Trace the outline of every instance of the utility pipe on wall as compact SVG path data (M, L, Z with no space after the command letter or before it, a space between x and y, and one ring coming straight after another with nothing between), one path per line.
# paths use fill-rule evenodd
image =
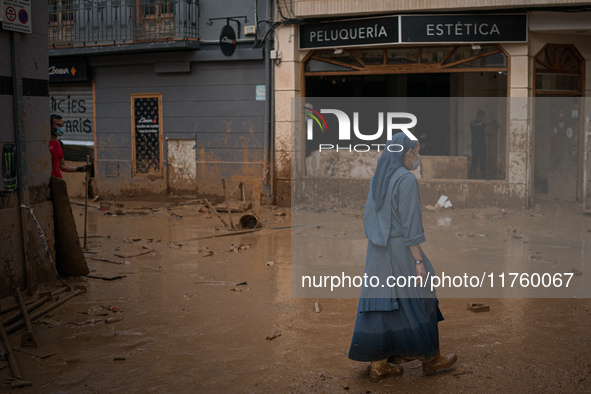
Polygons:
M28 239L26 228L26 215L23 214L23 209L28 209L30 204L28 193L25 190L25 175L27 171L25 158L26 154L26 144L24 123L23 104L22 70L20 62L20 34L10 31L11 55L11 67L13 83L13 119L15 139L16 155L17 182L19 194L19 209L18 209L21 226L23 259L28 292L36 292L36 285L28 257L27 250ZM19 286L15 282L12 286Z

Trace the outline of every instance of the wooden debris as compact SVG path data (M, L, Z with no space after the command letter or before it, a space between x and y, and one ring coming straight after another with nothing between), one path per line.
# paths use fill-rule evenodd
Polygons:
M227 223L226 223L218 213L217 211L211 204L207 199L204 199L205 203L207 206L215 215L222 223L225 227L228 227Z
M267 340L271 340L275 339L280 336L281 336L281 333L277 332L276 332L271 335L266 337Z
M320 313L322 310L322 306L318 303L320 302L316 301L314 303L314 307L315 313Z
M215 281L198 281L194 283L196 284L200 284L219 285L223 285L236 286L247 285L247 283L246 281L240 282L235 282Z
M121 315L117 315L119 316L116 316L105 319L105 323L108 324L109 324L121 321L123 320L123 316Z
M146 250L138 253L124 254L118 254L114 253L114 256L122 258L126 258L135 257L141 256L152 252L155 250L149 248Z
M110 276L99 274L89 274L85 276L88 278L99 279L111 281L112 280L121 279L127 277L124 275L114 275Z
M467 310L468 310L475 313L485 312L490 311L490 306L487 305L482 303L468 303L467 306Z
M97 261L107 262L108 263L120 265L125 264L125 262L116 261L102 258L99 258L89 257L89 259Z

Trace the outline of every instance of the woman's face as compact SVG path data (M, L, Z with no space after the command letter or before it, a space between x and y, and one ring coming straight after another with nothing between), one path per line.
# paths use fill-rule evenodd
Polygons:
M416 146L405 153L404 162L405 166L410 170L412 167L413 163L419 160L420 144L418 142Z

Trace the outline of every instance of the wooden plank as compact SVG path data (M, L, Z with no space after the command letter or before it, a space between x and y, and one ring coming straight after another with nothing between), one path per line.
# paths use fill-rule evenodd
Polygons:
M319 56L312 56L312 59L332 64L340 66L357 70L363 70L363 68L361 67L355 66L351 64L343 62L336 60L318 57Z
M255 214L259 214L260 210L261 200L261 181L259 178L251 177L235 176L231 178L232 181L241 182L244 184L251 185L253 189L252 196L252 210Z
M361 67L365 67L366 66L362 59L356 54L354 50L349 50L349 52L353 57L360 65Z
M428 73L454 73L459 72L463 73L468 72L496 72L503 71L507 72L507 67L465 68L449 68L445 69L437 68L429 68L425 67L424 69L406 67L390 68L392 67L374 66L378 68L373 69L369 69L369 65L367 70L361 71L356 71L348 72L350 71L340 72L335 71L321 72L305 72L304 76L333 76L356 75L397 74L403 74L411 72L415 73L419 73L423 72ZM426 64L422 65L426 67Z
M491 56L500 53L501 51L497 49L493 51L482 53L478 55L463 59L450 63L442 65L440 66L443 68L447 68L456 66L465 63L485 57Z

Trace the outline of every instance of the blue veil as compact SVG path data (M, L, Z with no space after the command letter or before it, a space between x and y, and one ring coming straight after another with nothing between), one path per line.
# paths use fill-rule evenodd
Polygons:
M392 139L388 141L378 161L376 169L372 180L371 191L375 204L376 211L382 207L387 193L390 179L392 175L399 167L403 166L403 154L417 145L418 140L412 140L402 132L400 132L394 135ZM399 145L390 148L392 152L387 149L392 144ZM399 151L401 145L403 149Z
M386 145L378 161L375 173L371 180L369 192L363 218L365 234L374 245L386 247L391 227L391 204L385 203L393 186L393 181L396 182L404 173L408 173L408 169L403 165L403 157L404 153L417 145L418 141L409 139L402 131L394 136ZM398 175L394 176L396 172Z

